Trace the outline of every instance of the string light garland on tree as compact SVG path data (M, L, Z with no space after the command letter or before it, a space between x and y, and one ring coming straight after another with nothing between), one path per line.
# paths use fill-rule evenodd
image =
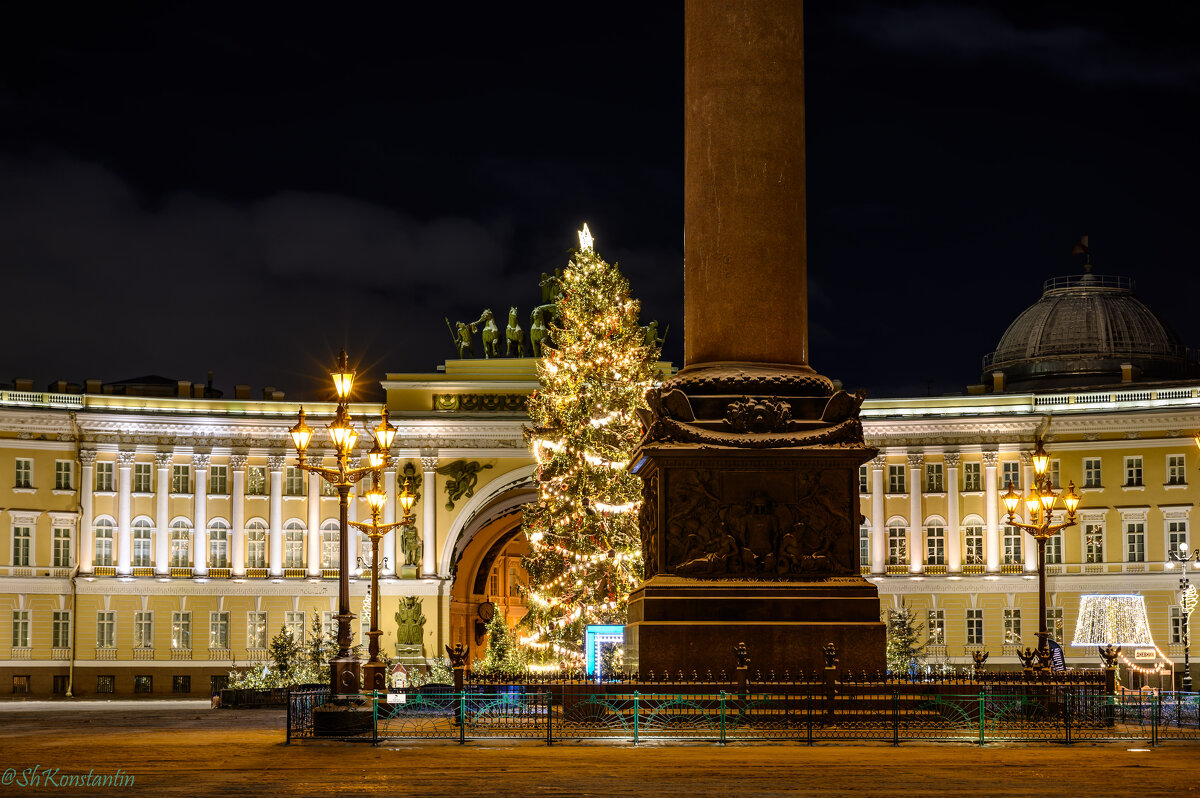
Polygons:
M540 665L558 663L574 669L584 663L583 638L588 623L624 623L628 593L640 583L643 571L636 514L641 502L641 480L625 468L642 431L634 411L645 406L645 393L660 379L655 368L660 350L639 324L639 303L630 297L629 284L616 265L607 264L593 249L594 240L585 224L579 235L580 244L561 276L557 301L561 326L551 324L552 346L547 346L539 366L540 389L531 396L526 437L538 466L539 500L525 509L523 526L532 551L523 563L530 576L521 644L531 649Z

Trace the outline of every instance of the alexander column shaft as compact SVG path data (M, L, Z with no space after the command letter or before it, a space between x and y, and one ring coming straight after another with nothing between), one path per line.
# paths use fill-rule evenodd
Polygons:
M804 108L803 9L802 0L686 0L685 17L685 369L718 362L790 364L803 367L808 365L806 282L806 189Z

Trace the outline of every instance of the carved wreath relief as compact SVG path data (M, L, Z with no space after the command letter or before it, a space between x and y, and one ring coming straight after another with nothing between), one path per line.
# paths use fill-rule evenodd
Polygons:
M720 485L720 477L712 470L672 470L668 477L667 516L662 536L666 551L666 571L685 576L758 578L773 579L822 574L845 574L854 572L849 526L843 509L849 503L845 474L839 470L800 472L787 476L786 483L751 471L731 476L731 485ZM656 561L657 541L647 527L653 523L644 515L641 523L647 565ZM647 499L658 491L655 474L647 484ZM657 506L648 500L643 507Z

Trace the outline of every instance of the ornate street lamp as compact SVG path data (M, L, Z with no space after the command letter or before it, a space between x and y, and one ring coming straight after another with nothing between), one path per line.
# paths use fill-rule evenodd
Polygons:
M408 514L416 498L406 489L397 497L403 512L402 521L389 524L379 524L379 516L388 495L379 485L376 475L372 489L365 494L371 509L371 523L350 522L350 525L366 533L371 541L371 583L370 587L371 595L369 643L369 659L364 668L364 685L366 690L383 691L387 689L386 667L379 657L379 638L382 633L379 627L379 602L378 579L380 561L378 548L380 539L389 531L406 525L410 518Z
M1172 569L1175 562L1181 563L1182 573L1179 582L1181 594L1181 629L1184 654L1184 667L1181 687L1184 692L1192 692L1192 680L1190 670L1189 647L1189 616L1198 604L1197 588L1188 579L1188 563L1195 562L1200 568L1200 547L1189 553L1187 543L1180 543L1178 550L1169 550L1167 567Z
M335 468L327 468L306 463L306 452L315 431L306 424L304 409L300 409L298 423L289 430L298 455L298 466L302 469L319 475L337 490L339 502L339 593L337 637L338 651L331 663L331 700L357 694L360 690L360 662L351 654L352 634L351 623L356 616L350 612L349 589L349 536L348 509L350 489L368 474L377 474L387 463L389 450L396 431L387 421L387 409L383 411L381 424L375 429L375 440L366 466L353 468L348 464L359 435L352 424L348 406L356 372L349 368L347 354L343 349L339 355L337 369L331 373L337 398L337 408L333 422L327 426L336 457Z
M1023 497L1013 489L1011 482L1007 485L1008 491L1001 497L1007 510L1007 522L1011 525L1029 532L1037 541L1037 562L1039 586L1039 615L1037 656L1039 669L1047 668L1050 657L1046 619L1045 553L1045 542L1059 530L1076 524L1076 514L1080 501L1073 482L1069 483L1067 491L1060 496L1055 490L1048 472L1049 458L1039 438L1033 457L1035 477L1034 483L1025 499L1031 523L1023 523L1015 520L1015 513ZM1055 506L1060 500L1066 512L1064 520L1054 524Z

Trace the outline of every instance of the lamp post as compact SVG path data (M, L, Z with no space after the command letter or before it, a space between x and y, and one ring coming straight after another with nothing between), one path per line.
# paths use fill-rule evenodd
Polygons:
M1189 616L1197 605L1197 590L1188 577L1188 563L1195 562L1200 568L1200 547L1189 553L1187 543L1180 543L1178 550L1169 550L1167 568L1173 567L1173 563L1177 562L1181 564L1182 573L1179 582L1181 594L1181 628L1184 653L1184 668L1181 686L1184 692L1192 692L1192 680L1190 670L1189 647Z
M1033 457L1035 477L1028 496L1024 497L1029 512L1030 524L1015 521L1015 512L1022 498L1014 489L1010 481L1006 494L1002 498L1007 510L1007 522L1011 525L1027 531L1035 538L1037 545L1037 555L1039 606L1038 642L1037 653L1039 670L1046 668L1050 657L1046 619L1045 542L1059 530L1076 524L1076 513L1080 500L1073 482L1069 483L1067 491L1060 496L1055 490L1048 472L1049 458L1039 438ZM1067 514L1062 522L1054 523L1055 507L1060 498Z
M386 667L379 657L379 638L382 633L379 628L379 594L378 589L379 555L378 547L381 537L391 530L404 526L409 522L409 512L416 498L408 489L407 482L398 499L404 514L400 522L379 525L379 515L387 497L386 492L380 487L376 475L373 487L365 495L371 508L371 523L350 522L351 526L367 534L371 542L371 596L369 642L369 659L364 668L364 688L373 691L387 691Z
M350 468L349 460L359 435L352 424L348 409L355 373L349 367L346 353L343 349L339 355L337 370L331 373L337 398L335 418L327 427L335 451L336 463L334 469L306 463L306 452L315 431L306 424L304 409L300 409L298 423L289 430L298 456L298 468L320 475L337 490L339 501L339 593L337 637L338 653L331 662L331 699L335 700L358 693L360 689L360 662L351 654L352 632L351 623L356 616L350 612L349 589L349 538L348 509L350 489L369 473L376 473L385 465L396 430L388 421L387 410L383 411L381 423L374 430L374 445L369 453L367 466Z

